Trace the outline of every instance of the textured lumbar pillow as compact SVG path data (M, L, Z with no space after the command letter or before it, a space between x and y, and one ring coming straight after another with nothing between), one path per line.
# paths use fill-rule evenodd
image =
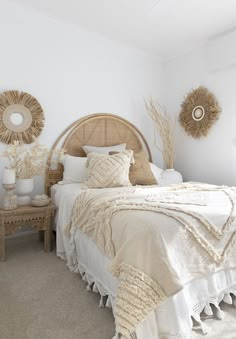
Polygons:
M153 185L158 183L153 174L147 157L143 150L137 153L134 153L134 157L135 163L131 165L130 169L129 178L132 185Z
M93 153L89 153L87 157L88 161L89 179L84 183L90 188L102 188L109 187L130 186L131 184L129 180L129 171L130 165L133 160L133 151L127 150L122 152L112 155Z

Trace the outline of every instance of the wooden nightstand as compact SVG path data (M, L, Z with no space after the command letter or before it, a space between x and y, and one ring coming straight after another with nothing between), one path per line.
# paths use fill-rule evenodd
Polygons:
M41 231L44 231L44 248L45 252L50 252L51 248L52 220L51 220L54 214L55 208L54 204L50 204L42 207L26 206L21 206L14 210L7 211L0 208L0 260L3 261L5 260L5 236L11 235L19 231L25 226L30 226L34 229Z

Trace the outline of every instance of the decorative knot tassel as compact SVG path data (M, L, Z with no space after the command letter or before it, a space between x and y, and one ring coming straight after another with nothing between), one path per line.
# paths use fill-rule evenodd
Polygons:
M226 293L224 296L223 301L228 304L232 305L233 301L232 302L232 298L230 294L231 293Z
M99 306L100 308L105 306L104 305L103 297L102 295L100 301Z
M84 274L82 278L83 281L87 281L86 276L86 274Z
M203 334L206 335L209 331L209 327L202 322L200 318L200 315L199 314L195 314L193 317L199 325L201 328Z
M87 291L91 291L91 288L89 284L88 284L86 288Z
M224 313L220 308L220 307L215 305L216 307L216 317L220 320L222 320L224 317Z
M93 292L98 293L99 291L95 283L94 282L93 288Z
M106 307L109 308L113 307L112 306L111 301L109 295L106 302Z
M209 327L201 321L200 324L200 326L204 335L205 335L209 333Z
M213 314L212 308L211 308L210 304L207 304L204 309L204 313L209 316L212 316Z

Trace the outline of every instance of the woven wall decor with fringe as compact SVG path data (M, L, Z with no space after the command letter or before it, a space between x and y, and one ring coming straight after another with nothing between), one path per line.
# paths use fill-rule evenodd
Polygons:
M181 111L179 115L179 121L180 125L184 128L187 134L195 138L199 138L207 135L210 129L214 123L219 117L221 109L217 100L214 94L209 91L206 87L201 86L196 89L192 90L187 96L181 105Z
M35 97L25 92L22 92L15 90L3 92L0 96L0 141L7 144L12 143L17 140L29 144L33 142L35 138L39 136L44 126L44 114L41 106ZM17 115L20 117L19 122L14 122L13 117Z

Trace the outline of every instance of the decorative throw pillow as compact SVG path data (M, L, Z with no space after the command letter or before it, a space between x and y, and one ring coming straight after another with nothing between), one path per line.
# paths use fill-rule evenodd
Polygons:
M78 183L86 181L88 178L87 158L85 157L77 157L69 155L65 155L63 161L64 168L63 177L63 184L75 183L78 182Z
M90 153L88 155L88 161L89 179L84 183L90 188L104 188L109 187L130 186L131 184L129 180L129 171L130 165L133 159L133 151L127 150L110 156L106 154Z
M126 143L122 143L124 144L120 144L112 146L102 147L92 146L88 146L86 145L82 147L86 155L93 152L94 153L109 154L110 151L114 151L121 152L125 150L126 148Z
M157 180L155 178L151 169L149 161L144 151L139 151L141 152L134 153L134 157L135 163L130 167L129 178L132 185L151 185L158 184Z

